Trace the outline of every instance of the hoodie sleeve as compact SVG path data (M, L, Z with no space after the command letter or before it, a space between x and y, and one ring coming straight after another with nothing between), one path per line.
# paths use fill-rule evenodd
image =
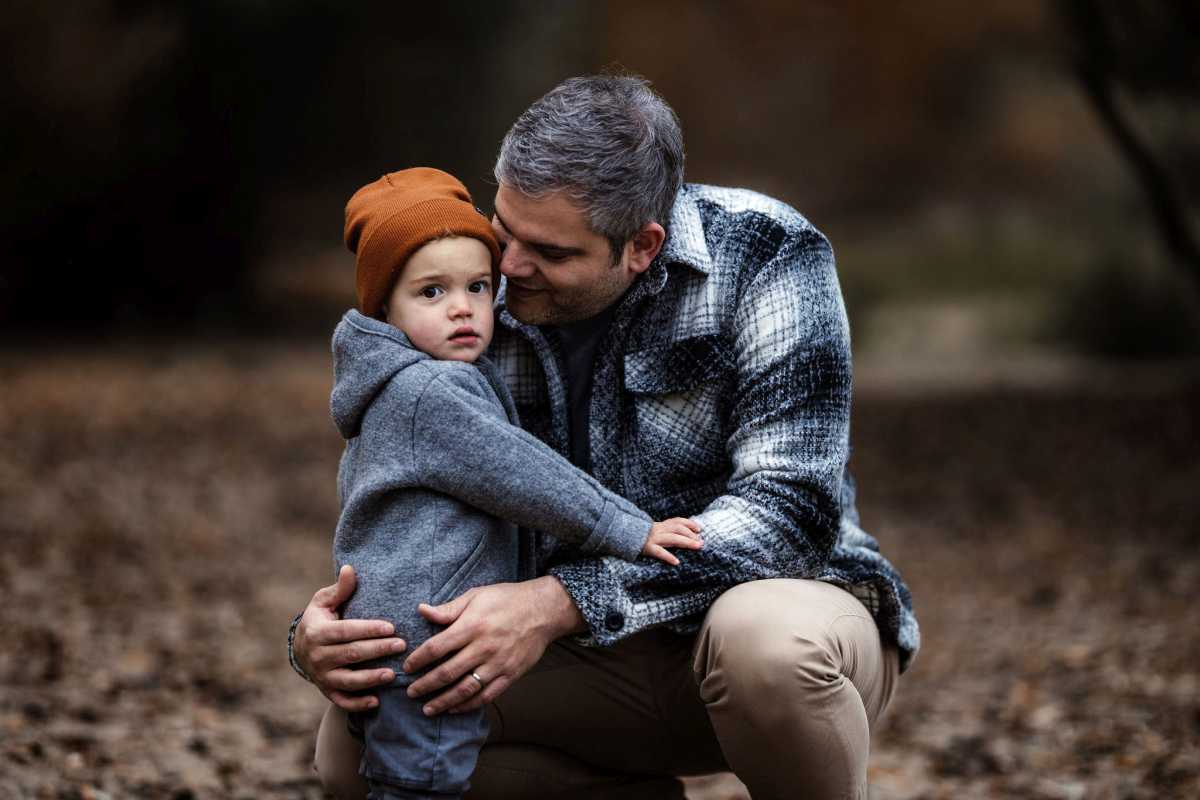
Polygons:
M479 375L457 369L440 371L418 397L413 418L413 462L419 484L455 497L486 512L524 527L539 530L581 547L586 553L613 555L629 561L636 560L649 534L652 520L645 512L605 487L536 438L507 421L505 413Z

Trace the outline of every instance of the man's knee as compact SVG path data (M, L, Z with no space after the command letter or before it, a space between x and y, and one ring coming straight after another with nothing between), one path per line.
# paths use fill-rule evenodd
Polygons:
M846 645L839 638L845 627L834 624L840 618L862 616L866 631L873 631L873 624L859 602L838 587L814 581L782 579L749 582L732 588L716 600L706 616L697 645L694 666L703 695L706 681L710 690L778 691L817 690L844 681Z

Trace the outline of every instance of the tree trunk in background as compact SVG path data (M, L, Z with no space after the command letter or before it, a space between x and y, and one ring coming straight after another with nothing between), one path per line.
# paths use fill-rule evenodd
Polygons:
M1163 241L1172 257L1200 287L1200 244L1190 224L1185 199L1147 143L1139 135L1117 102L1116 85L1121 78L1143 93L1168 96L1182 103L1197 98L1197 88L1186 75L1195 72L1194 39L1190 34L1197 24L1197 14L1185 3L1163 2L1132 25L1128 13L1122 21L1120 41L1115 35L1104 6L1084 0L1068 0L1060 5L1065 26L1077 45L1075 70L1083 91L1122 157L1131 167L1146 196Z

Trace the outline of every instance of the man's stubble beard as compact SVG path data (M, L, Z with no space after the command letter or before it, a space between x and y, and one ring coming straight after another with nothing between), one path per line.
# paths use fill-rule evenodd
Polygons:
M507 293L506 308L521 323L533 325L556 325L581 321L597 315L619 300L632 282L626 283L619 276L619 262L604 274L604 279L588 289L579 289L566 294L559 292L557 297L552 297L549 289L534 295L529 308L521 308L522 300L514 306L509 289Z

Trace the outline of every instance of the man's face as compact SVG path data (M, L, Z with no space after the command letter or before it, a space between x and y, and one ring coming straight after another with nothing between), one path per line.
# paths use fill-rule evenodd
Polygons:
M645 266L636 255L636 248L627 244L619 261L613 265L608 239L589 230L584 212L560 192L535 200L501 183L495 198L495 214L492 223L503 250L500 270L507 277L506 306L516 319L527 324L546 325L582 320L595 315L617 301Z
M493 332L491 252L480 240L468 237L451 237L433 241L418 249L405 263L387 302L386 315L388 323L402 330L415 347L437 359L474 362L490 343Z

